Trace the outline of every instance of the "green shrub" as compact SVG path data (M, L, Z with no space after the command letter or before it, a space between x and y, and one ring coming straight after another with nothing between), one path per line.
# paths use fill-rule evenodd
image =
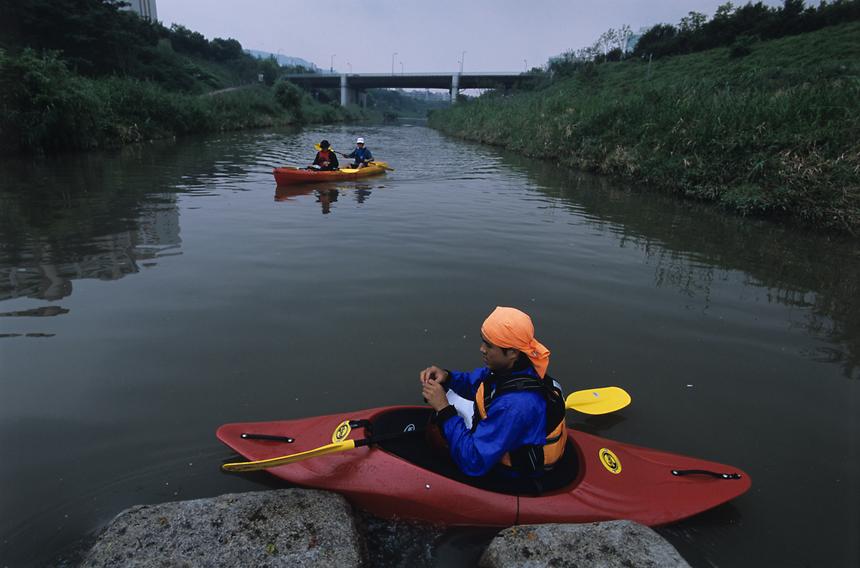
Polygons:
M17 56L11 56L0 49L0 147L2 151L31 151L43 149L49 150L67 147L88 148L97 145L99 128L104 111L103 102L87 81L74 76L54 52L39 56L31 50L24 50Z
M298 86L288 81L279 81L275 86L274 92L275 100L285 109L294 115L300 122L303 114L302 109L302 101L304 93Z

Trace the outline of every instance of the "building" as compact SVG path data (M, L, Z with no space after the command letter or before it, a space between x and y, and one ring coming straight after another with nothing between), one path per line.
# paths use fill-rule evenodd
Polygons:
M136 12L141 17L153 21L157 21L156 0L124 0L129 4L125 9Z

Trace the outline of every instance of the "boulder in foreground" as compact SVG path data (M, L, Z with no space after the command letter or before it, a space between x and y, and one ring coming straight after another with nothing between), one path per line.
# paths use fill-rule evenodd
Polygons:
M675 548L650 528L630 521L613 521L598 523L574 524L553 524L518 526L503 530L491 543L481 558L479 566L483 568L502 568L575 567L628 568L632 566L639 568L689 568L689 564L682 558Z
M82 564L86 568L123 566L138 568L188 567L282 566L357 567L362 564L361 539L355 526L351 507L341 496L323 491L283 489L279 490L225 495L214 498L131 507L118 515L100 536Z

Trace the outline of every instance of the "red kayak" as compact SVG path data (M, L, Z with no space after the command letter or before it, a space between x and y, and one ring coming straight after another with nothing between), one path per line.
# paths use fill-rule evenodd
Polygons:
M347 168L329 171L292 167L281 167L272 169L277 186L306 183L327 182L345 180L352 180L382 174L389 169L386 162L374 162L363 168Z
M541 480L542 494L512 494L484 486L480 478L470 478L459 473L452 461L429 445L423 432L431 412L427 407L397 406L295 420L225 424L217 430L217 438L250 461L303 452L333 443L336 430L344 420L352 420L354 428L348 438L379 440L372 444L271 468L268 472L295 485L339 492L355 505L383 518L400 518L454 525L505 527L517 524L574 523L627 519L651 526L675 522L717 506L745 493L751 486L751 478L736 467L618 442L570 429L569 442L561 462L550 475ZM257 439L260 435L276 439Z

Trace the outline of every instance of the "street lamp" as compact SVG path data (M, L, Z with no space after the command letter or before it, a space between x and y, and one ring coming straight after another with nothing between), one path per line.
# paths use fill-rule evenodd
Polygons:
M391 73L393 76L394 74L394 68L395 60L395 56L398 55L398 52L393 52L392 54Z
M402 61L400 61L401 71L401 75L405 74L404 73L404 65Z
M525 72L528 72L528 64L526 59L524 59L524 66Z
M331 56L330 65L330 72L333 72L333 62L336 54L332 54Z
M349 73L352 74L352 66L350 62L348 60L347 63L346 63L349 69Z
M462 51L460 63L460 72L462 75L464 67L464 62L466 51L464 51L466 50Z

